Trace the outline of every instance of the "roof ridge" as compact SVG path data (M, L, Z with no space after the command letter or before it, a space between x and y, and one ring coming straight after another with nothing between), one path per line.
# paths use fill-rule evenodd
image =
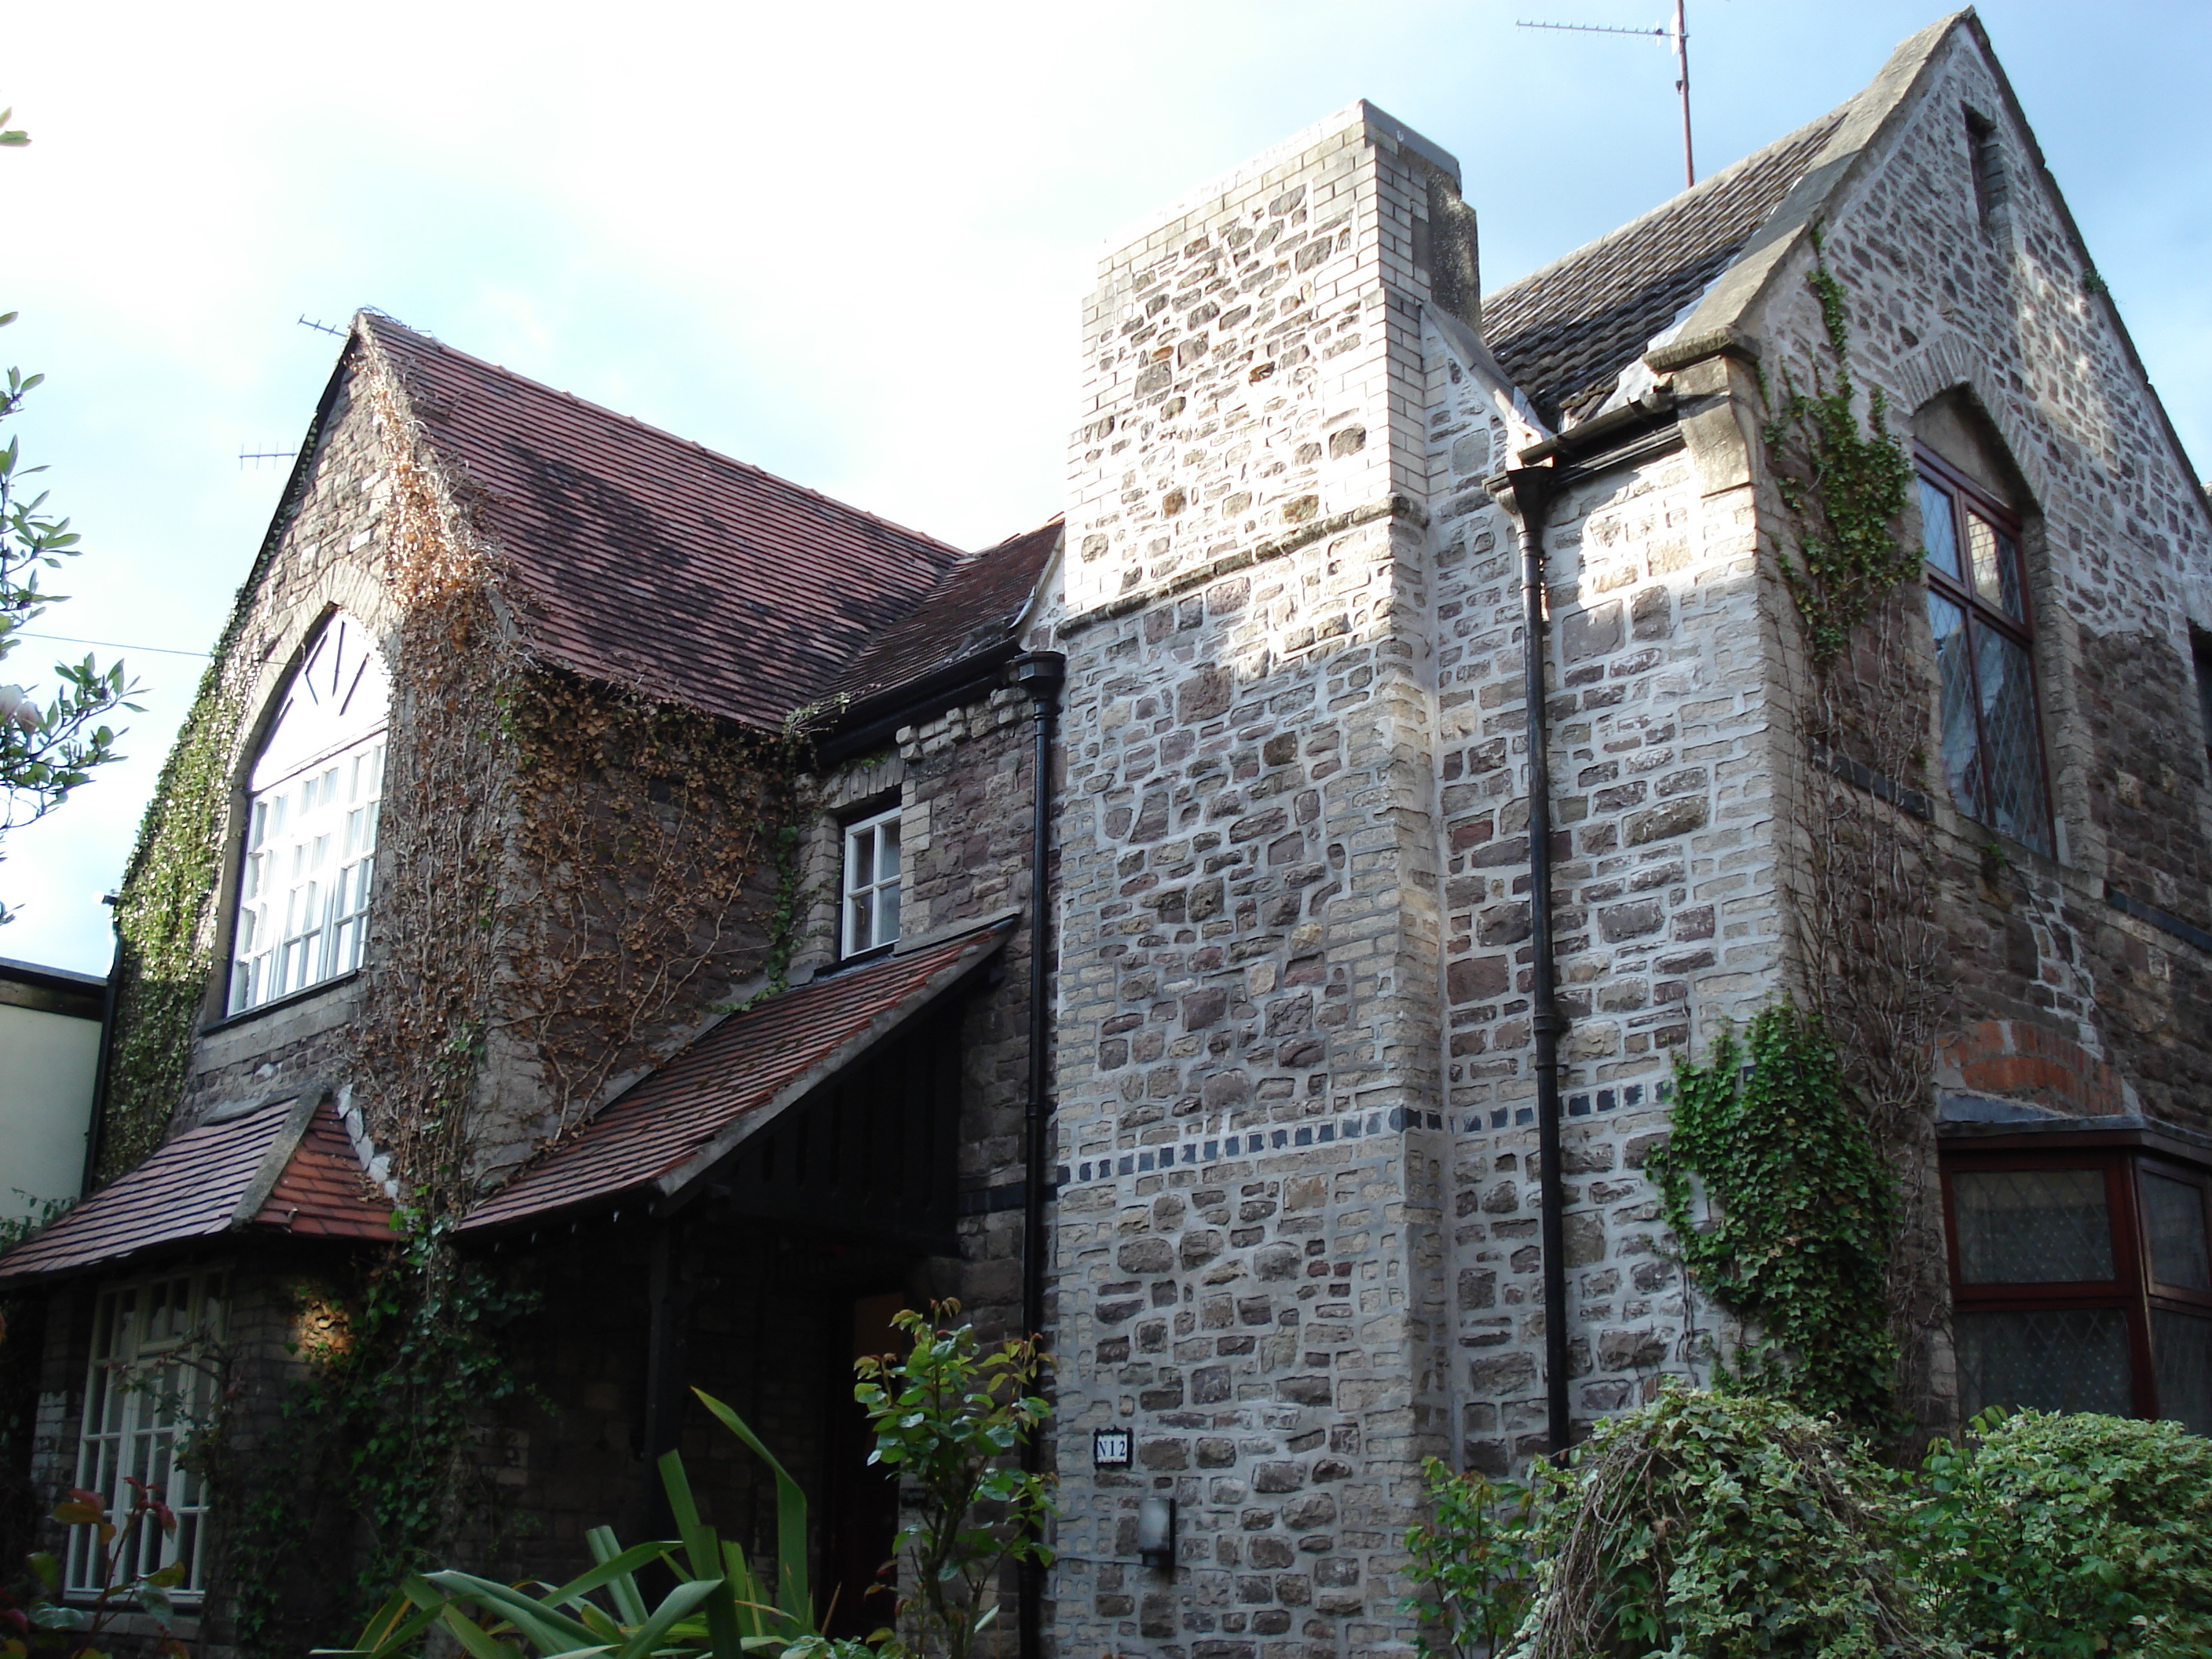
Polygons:
M1488 312L1493 304L1590 255L1595 250L1625 239L1656 219L1680 210L1687 202L1717 191L1724 184L1771 155L1807 138L1824 125L1838 124L1851 106L1865 95L1863 90L1839 105L1790 131L1638 215L1482 297L1486 336L1488 331Z
M824 503L845 514L872 522L902 537L948 552L957 559L966 556L962 550L950 543L784 477L657 425L457 348L375 307L363 307L356 316L401 332L450 357L623 423Z

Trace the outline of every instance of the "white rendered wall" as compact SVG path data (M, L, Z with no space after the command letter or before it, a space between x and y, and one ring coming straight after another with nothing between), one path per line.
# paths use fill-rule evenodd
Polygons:
M79 1196L101 1030L99 1021L0 1004L0 1219L18 1219L47 1201Z

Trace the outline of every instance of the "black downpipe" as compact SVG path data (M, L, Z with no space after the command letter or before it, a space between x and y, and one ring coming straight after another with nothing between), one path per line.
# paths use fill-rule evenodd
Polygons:
M1540 1206L1546 1341L1547 1437L1551 1455L1562 1458L1572 1441L1561 1151L1559 1045L1568 1023L1558 1013L1551 883L1551 787L1548 762L1546 672L1547 617L1542 538L1558 477L1549 467L1513 469L1507 476L1516 503L1522 561L1523 661L1528 775L1529 903L1534 955L1531 995L1540 1150Z
M1034 732L1031 893L1030 903L1029 1076L1024 1118L1026 1163L1024 1196L1022 1334L1041 1340L1043 1332L1047 1238L1045 1208L1048 1182L1048 1042L1050 1030L1048 987L1050 945L1048 858L1050 850L1052 753L1066 659L1060 653L1030 652L1007 664L1006 681L1030 696ZM1042 1659L1044 1575L1040 1563L1026 1559L1020 1569L1019 1659ZM1036 1474L1042 1465L1042 1439L1034 1435L1023 1445L1024 1472Z
M93 1194L106 1141L106 1122L117 1033L120 977L125 963L124 942L120 929L119 896L109 893L101 902L110 907L114 940L111 964L103 988L102 1017L91 1109L87 1128L85 1153L79 1194L80 1200Z

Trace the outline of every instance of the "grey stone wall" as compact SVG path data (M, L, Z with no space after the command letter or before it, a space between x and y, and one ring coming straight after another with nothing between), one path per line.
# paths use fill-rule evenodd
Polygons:
M1671 1060L1773 992L1780 963L1769 678L1774 607L1758 575L1744 454L1725 423L1691 428L1675 451L1605 472L1565 492L1547 518L1548 696L1558 1004L1572 1025L1561 1048L1573 1409L1585 1419L1648 1399L1662 1375L1692 1370L1713 1315L1686 1297L1640 1165L1664 1127ZM1456 1350L1451 1376L1465 1465L1504 1474L1545 1449L1543 1339L1530 988L1527 734L1517 525L1480 485L1530 441L1487 372L1434 326L1425 333L1437 609L1443 972L1448 1016L1443 1097L1454 1135L1450 1267Z
M2202 931L2212 928L2212 783L2189 711L2191 626L2212 623L2212 540L2203 496L2028 134L1973 33L1960 28L1939 49L1915 100L1828 230L1827 258L1849 290L1857 366L1903 417L1944 392L1961 392L1981 410L2028 489L2027 558L2043 730L2058 830L2054 859L2008 842L2001 866L1984 857L1992 833L1960 814L1935 779L1936 853L1948 872L1942 916L1960 963L1961 1029L1982 1020L2018 1020L2043 1028L2117 1073L2133 1109L2199 1128L2212 1121L2212 958L2180 933L2145 916L2145 906ZM1785 282L1758 322L1779 360L1803 363L1819 320L1800 282ZM1965 111L1994 120L2005 181L2002 206L1985 216L1976 198Z
M1060 1652L1151 1649L1218 1658L1394 1648L1408 1639L1395 1575L1420 1454L1445 1449L1439 1219L1445 1145L1438 1091L1436 860L1419 306L1434 302L1434 224L1465 225L1449 161L1364 105L1281 146L1121 241L1105 258L1085 318L1085 422L1075 436L1060 643L1070 660L1062 842L1057 1083L1062 1185L1054 1230L1062 1518L1051 1627ZM1133 1509L1151 1492L1178 1500L1182 1542L1171 1577L1138 1565ZM1091 1431L1111 1425L1133 1431L1134 1468L1093 1471Z

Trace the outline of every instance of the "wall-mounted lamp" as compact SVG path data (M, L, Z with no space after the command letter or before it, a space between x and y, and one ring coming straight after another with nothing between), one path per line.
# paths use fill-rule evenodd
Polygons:
M1139 1553L1145 1565L1158 1571L1172 1572L1174 1566L1176 1504L1172 1497L1151 1496L1141 1498L1138 1505L1137 1537Z

